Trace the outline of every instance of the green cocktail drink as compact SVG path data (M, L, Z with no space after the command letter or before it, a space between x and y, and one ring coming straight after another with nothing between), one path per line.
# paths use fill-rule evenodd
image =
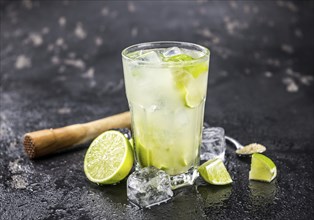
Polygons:
M127 48L122 52L125 83L126 87L126 92L132 116L132 130L134 139L136 159L139 167L153 166L159 169L165 170L171 176L174 189L175 188L182 185L193 184L194 178L198 175L195 169L199 164L199 152L201 140L201 133L203 124L204 108L206 95L209 60L209 53L208 49L198 45L190 43L172 42L154 42L135 45Z

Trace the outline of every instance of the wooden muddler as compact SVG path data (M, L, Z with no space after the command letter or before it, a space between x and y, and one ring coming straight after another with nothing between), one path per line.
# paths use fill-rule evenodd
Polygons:
M61 150L68 148L72 146L84 143L96 137L105 131L116 128L130 128L131 124L131 119L130 112L126 112L118 114L98 120L82 124L76 124L60 128L54 129L47 129L33 132L25 134L23 143L25 151L29 157L32 159L47 155L55 152Z

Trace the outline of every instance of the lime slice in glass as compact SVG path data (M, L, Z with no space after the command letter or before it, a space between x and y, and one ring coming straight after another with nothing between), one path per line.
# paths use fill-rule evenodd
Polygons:
M198 87L200 86L199 84L195 82L190 82L192 83L187 84L185 88L185 104L190 108L194 108L200 105L201 102L203 101L204 97L205 94L202 93L201 88Z
M208 62L197 62L186 65L182 65L182 67L176 68L173 70L173 74L174 80L176 84L177 89L179 89L183 97L185 105L190 108L198 107L203 100L206 94L204 89L202 85L204 81L203 77L200 78L200 76L208 71ZM184 54L181 54L170 57L164 59L165 62L178 62L191 61L195 59L188 55ZM205 80L206 82L206 77Z
M175 55L170 57L165 57L163 60L166 62L175 62L190 61L194 59L194 58L188 55L184 54L177 54L179 55Z
M195 78L199 77L202 73L204 73L208 71L208 66L206 62L202 62L200 63L196 63L190 66L187 66L183 68L188 72Z
M214 185L226 185L232 183L232 180L229 173L224 165L222 160L218 158L214 159L209 160L203 164L198 168L198 170L200 174L206 182L207 182Z
M131 145L126 137L121 133L117 131L106 131L96 138L91 144L89 148L86 153L84 161L84 170L85 174L89 180L95 183L102 184L113 184L118 182L125 178L129 173L133 165L133 153Z
M277 174L277 170L276 166L273 161L269 158L262 154L256 153L255 152L252 156L251 165L251 169L249 173L249 179L251 180L255 180L267 182L271 182L276 176Z

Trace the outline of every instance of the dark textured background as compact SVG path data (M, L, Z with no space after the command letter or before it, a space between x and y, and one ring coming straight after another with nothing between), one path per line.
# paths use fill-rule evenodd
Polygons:
M308 219L313 216L314 138L314 83L313 79L314 65L313 1L216 1L212 2L200 1L156 1L152 2L138 1L24 1L1 1L1 76L0 177L0 219L198 219ZM197 185L176 191L176 195L172 202L147 210L141 210L129 204L126 195L125 181L115 186L97 186L86 180L82 166L87 144L81 148L35 161L30 161L23 151L21 139L25 132L93 120L127 110L120 53L123 48L135 43L158 40L174 40L198 43L211 48L211 61L205 119L212 125L224 127L227 133L244 144L257 141L269 147L266 153L277 164L278 170L277 180L269 184L248 181L249 160L236 158L232 148L227 148L227 167L235 181L230 187L201 186Z

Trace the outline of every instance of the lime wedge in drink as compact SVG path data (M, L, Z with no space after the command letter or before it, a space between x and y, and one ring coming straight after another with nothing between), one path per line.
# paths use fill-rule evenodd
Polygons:
M202 74L206 74L208 70L208 62L197 62L195 63L187 64L182 67L174 69L173 74L176 86L181 92L183 96L186 107L192 108L197 107L203 100L206 94L204 94L204 88L200 87L205 79L199 78ZM192 61L195 59L189 55L183 54L179 54L168 58L164 58L164 61L169 62L177 62ZM206 83L206 77L205 80Z
M190 56L185 54L179 54L177 55L176 55L169 57L164 58L164 61L169 62L178 62L185 61L189 61L193 60L193 57Z
M251 165L251 169L249 173L249 179L251 180L255 180L267 182L271 182L276 176L277 174L277 170L276 166L273 161L269 158L262 154L256 153L255 152L252 156Z
M89 180L95 183L102 184L111 184L116 183L120 181L126 177L129 173L132 167L133 163L133 153L131 145L127 138L120 132L111 130L103 133L94 140L91 144L89 148L86 153L84 161L84 171L86 175Z
M185 105L191 108L194 108L200 105L200 104L203 100L204 99L204 95L200 89L197 85L199 85L200 84L196 83L190 82L192 83L187 84L185 88Z
M203 164L198 168L198 170L200 174L206 182L207 182L214 185L226 185L232 183L232 180L222 160L218 158L214 159L209 160Z

